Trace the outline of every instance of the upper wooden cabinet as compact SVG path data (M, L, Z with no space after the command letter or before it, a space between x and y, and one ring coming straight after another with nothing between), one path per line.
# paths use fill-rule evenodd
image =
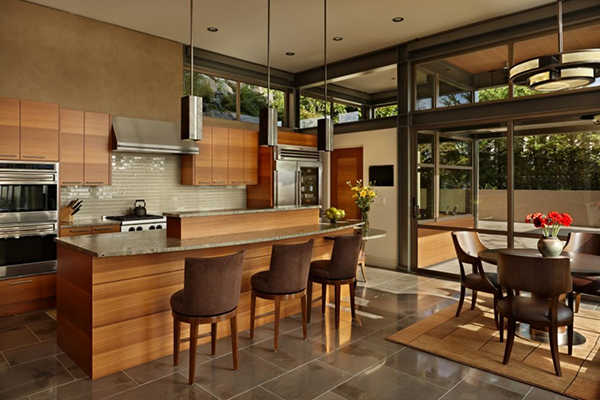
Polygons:
M203 140L196 143L199 148L199 155L183 155L181 169L181 185L258 185L258 132L218 127L203 126Z
M31 101L21 100L21 114L20 123L21 127L20 138L20 159L27 161L58 161L59 157L58 145L59 143L59 108L58 104L35 102Z
M110 115L62 109L60 113L61 118L60 141L60 177L61 185L105 186L110 184L111 157L110 142Z
M20 102L18 99L0 98L0 143L2 143L0 150L0 159L18 160L20 157Z
M228 185L244 185L244 131L236 129L229 129L228 163Z

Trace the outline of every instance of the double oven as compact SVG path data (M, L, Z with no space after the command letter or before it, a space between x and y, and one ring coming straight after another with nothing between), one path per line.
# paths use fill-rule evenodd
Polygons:
M58 225L59 190L58 171L58 163L0 162L0 277L13 275L16 268L25 273L30 273L50 271L56 269L56 245L54 241L57 235Z

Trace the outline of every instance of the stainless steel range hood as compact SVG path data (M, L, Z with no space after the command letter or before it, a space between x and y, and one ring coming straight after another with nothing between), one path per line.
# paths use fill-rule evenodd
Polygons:
M112 124L114 133L116 140L116 148L112 151L125 152L160 153L181 154L198 154L199 150L196 142L180 140L180 124L176 123L123 117L114 116Z

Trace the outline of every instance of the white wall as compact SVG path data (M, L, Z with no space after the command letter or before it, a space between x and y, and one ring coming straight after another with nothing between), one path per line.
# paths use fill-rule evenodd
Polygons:
M384 238L373 240L366 245L367 264L389 268L396 268L398 264L398 198L397 194L398 186L397 153L397 130L393 128L383 130L334 135L334 149L358 147L363 147L363 177L365 181L369 178L368 173L369 165L394 165L395 187L380 187L376 189L379 194L377 202L372 204L370 215L370 227L386 230L388 235ZM330 191L330 161L328 155L324 161L324 184L323 203L325 207L329 207Z

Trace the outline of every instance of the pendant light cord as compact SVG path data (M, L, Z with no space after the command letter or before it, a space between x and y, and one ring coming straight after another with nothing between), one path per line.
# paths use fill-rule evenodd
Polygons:
M328 106L327 85L328 76L327 73L327 0L324 0L324 89L325 111L325 123L327 123Z
M561 53L563 52L563 15L562 17L563 12L562 5L563 1L561 0L557 0L557 5L558 31L558 52Z
M190 58L191 62L190 71L190 95L194 97L194 89L193 91L194 85L193 79L194 67L194 56L193 33L193 0L190 0Z
M268 82L267 103L268 109L270 109L271 103L271 76L270 72L271 68L270 63L271 59L270 58L270 51L271 29L271 0L268 0L268 11L267 15L268 17L267 40L267 76Z

